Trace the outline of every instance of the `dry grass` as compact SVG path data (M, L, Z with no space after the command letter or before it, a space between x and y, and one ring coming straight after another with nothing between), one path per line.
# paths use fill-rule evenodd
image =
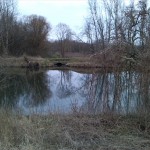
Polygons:
M20 57L14 57L10 56L12 57L0 57L0 67L18 67L25 66L27 65L25 61L24 60L24 56ZM37 57L25 56L28 57L29 60L34 62L38 62L42 68L43 67L52 66L52 65L48 59L40 57Z
M18 115L1 111L0 114L0 150L46 150L109 150L128 150L132 149L145 150L150 150L150 120L146 119L147 123L144 130L140 129L140 125L144 122L143 118L128 116L128 117L101 115L94 116L90 115L71 115L65 116L59 115L37 116L39 115L26 116Z
M131 58L129 58L122 54L120 54L120 51L115 51L106 50L105 52L97 53L96 53L93 55L85 55L87 56L82 55L79 57L71 56L73 57L61 58L48 58L36 57L26 56L30 61L39 63L40 67L55 67L54 63L59 62L65 63L67 67L80 68L122 68L130 67L131 63L132 63L133 68L150 70L149 63L150 62L149 58L146 54L139 57L137 61L133 62L135 61ZM0 67L26 67L27 64L26 63L24 60L24 56L18 57L11 57L13 56L7 57L1 57L0 55Z
M70 63L70 66L74 66L78 65L79 67L82 66L87 65L87 62L90 60L87 58L70 58L72 59L66 58L51 58L47 59L49 58L36 57L26 56L29 60L33 62L37 62L39 63L41 67L52 67L54 63L59 62L64 62L68 63L68 67ZM0 57L0 67L18 67L25 66L27 65L25 61L24 60L24 56L20 57L14 57L10 56L12 57Z
M94 64L90 61L89 57L80 57L64 58L46 58L36 57L26 56L30 61L34 62L38 62L41 68L42 67L53 67L54 65L54 63L59 62L66 63L68 67L72 67L87 68L98 68L102 66L99 64ZM20 57L0 57L0 67L25 67L27 65L25 61L24 60L24 56Z

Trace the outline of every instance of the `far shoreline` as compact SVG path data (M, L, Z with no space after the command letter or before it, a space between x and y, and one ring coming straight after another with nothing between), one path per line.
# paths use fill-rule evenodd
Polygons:
M76 58L72 58L74 57L68 58L49 58L35 57L27 56L30 61L33 62L38 62L39 64L39 68L55 68L59 69L63 68L88 69L103 69L120 70L124 69L126 70L130 70L128 69L135 70L144 70L150 71L150 66L149 68L148 63L145 65L143 65L135 64L131 66L127 66L127 65L121 62L119 63L121 64L114 64L110 62L111 63L104 64L104 63L102 64L91 61L89 58L82 58L84 57ZM15 57L12 56L8 57L0 57L0 67L3 68L28 68L28 64L24 61L24 56L19 57ZM59 66L57 66L57 63L62 64Z

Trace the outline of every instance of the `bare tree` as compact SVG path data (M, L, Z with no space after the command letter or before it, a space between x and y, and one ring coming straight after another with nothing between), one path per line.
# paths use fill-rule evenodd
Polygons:
M140 40L140 44L143 50L145 48L146 42L146 37L147 31L146 30L146 26L148 19L147 20L148 15L147 2L147 0L141 0L143 1L139 1L138 5L139 11L139 28Z
M103 50L111 43L125 40L124 25L123 15L124 13L124 2L120 0L100 0L102 1L94 0L88 0L89 8L89 13L90 17L86 20L85 32L87 36L88 39L93 46L96 51L101 50Z
M97 6L99 6L97 0L88 0L89 8L90 17L86 20L85 30L85 34L87 37L89 43L90 41L91 47L91 49L94 51L96 51L100 49L104 49L105 47L105 35L104 37L105 32L105 28L104 23L102 10Z
M28 54L32 55L36 55L40 53L42 53L42 52L45 48L45 43L47 40L49 31L51 30L51 25L47 23L46 19L44 17L35 15L30 15L32 16L27 16L24 22L24 29L26 33L25 36L25 42L27 43L27 47L25 48L29 49L27 51Z
M87 41L90 45L90 48L92 52L95 52L95 48L94 41L95 38L94 37L93 28L91 23L89 19L87 19L84 27L84 34L86 35Z
M4 55L8 55L9 51L9 44L11 43L10 38L10 32L14 31L13 30L13 25L16 20L15 15L16 15L15 8L15 4L14 0L1 0L0 3L0 46L2 50L2 54Z
M146 21L146 48L149 49L150 47L150 7L147 11L148 13Z
M72 32L69 26L63 23L59 23L56 27L56 33L60 46L61 57L64 57L65 56L65 52L68 47L67 43L69 42L67 41L72 39Z

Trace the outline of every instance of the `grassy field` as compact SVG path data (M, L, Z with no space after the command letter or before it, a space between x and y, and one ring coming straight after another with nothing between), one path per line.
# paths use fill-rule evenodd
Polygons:
M12 112L7 112L1 109L0 114L0 150L150 150L150 118L145 116L145 117L126 116L100 115L89 115L75 114L63 116L64 115L54 115L50 114L46 116L33 115L29 116L25 116L17 114L13 114Z

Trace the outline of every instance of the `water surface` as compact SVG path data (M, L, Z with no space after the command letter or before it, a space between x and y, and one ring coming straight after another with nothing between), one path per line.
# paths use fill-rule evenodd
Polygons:
M46 70L35 72L22 69L8 69L1 71L0 77L0 107L4 109L11 109L15 111L19 111L24 114L37 113L41 114L56 113L82 113L95 114L104 113L129 114L143 114L150 113L150 85L149 72L125 71L107 71L103 70L96 71L88 71L88 73L84 70L80 71L64 70Z

